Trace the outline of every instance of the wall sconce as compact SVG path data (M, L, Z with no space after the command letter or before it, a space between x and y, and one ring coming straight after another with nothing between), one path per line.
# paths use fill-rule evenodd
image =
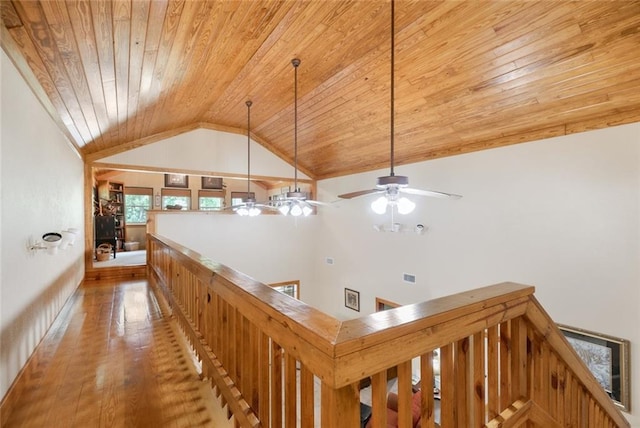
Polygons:
M62 233L52 232L45 233L42 237L42 241L37 241L34 243L29 243L27 250L35 252L39 250L46 250L48 254L57 254L59 249L64 249L69 246L73 246L78 232L78 228L68 228L70 229L60 232Z
M43 238L45 248L49 254L56 254L62 242L62 234L54 232L50 232L43 235L42 240Z
M66 249L66 248L74 245L78 232L78 228L70 228L61 232L62 237L62 241L60 245L60 249Z
M403 233L414 233L419 235L423 235L427 229L424 225L418 224L413 228L405 226L400 223L393 223L387 226L382 224L378 225L373 225L373 229L378 232Z

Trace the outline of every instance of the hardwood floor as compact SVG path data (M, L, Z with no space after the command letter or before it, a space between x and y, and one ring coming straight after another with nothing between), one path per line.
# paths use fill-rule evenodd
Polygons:
M22 392L4 427L228 427L232 427L208 383L200 379L197 365L176 325L163 311L147 280L113 281L85 281L66 305L39 346L21 381Z

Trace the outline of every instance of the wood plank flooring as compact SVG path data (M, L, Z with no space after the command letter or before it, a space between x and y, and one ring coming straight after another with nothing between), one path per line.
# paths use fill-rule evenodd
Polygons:
M75 293L56 320L38 348L31 364L21 379L22 392L4 426L9 427L211 427L221 428L234 426L226 418L226 409L222 409L208 383L200 379L198 367L174 321L167 317L146 280L126 281L85 281Z

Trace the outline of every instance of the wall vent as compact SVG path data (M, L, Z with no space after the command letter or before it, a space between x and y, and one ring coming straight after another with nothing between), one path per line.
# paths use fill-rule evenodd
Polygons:
M416 276L412 274L404 273L403 274L403 281L407 283L415 284L416 282Z

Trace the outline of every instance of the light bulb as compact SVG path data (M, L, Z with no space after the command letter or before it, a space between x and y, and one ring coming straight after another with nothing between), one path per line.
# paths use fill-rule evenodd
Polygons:
M305 204L302 210L304 216L308 216L313 212L312 208Z
M291 215L296 217L301 215L302 213L303 215L303 211L299 204L296 204L291 207L291 212L290 210Z
M251 217L260 215L261 214L261 210L255 207L251 207L248 211L248 215Z
M415 203L405 197L401 197L398 201L397 206L399 215L400 214L408 214L412 212L415 208Z
M288 215L290 209L288 204L282 204L278 209L282 215Z
M245 206L242 206L236 210L236 213L241 216L245 216L249 215L249 212Z
M377 199L371 203L371 207L373 211L377 214L383 214L386 212L388 201L386 197L387 196L382 196Z

